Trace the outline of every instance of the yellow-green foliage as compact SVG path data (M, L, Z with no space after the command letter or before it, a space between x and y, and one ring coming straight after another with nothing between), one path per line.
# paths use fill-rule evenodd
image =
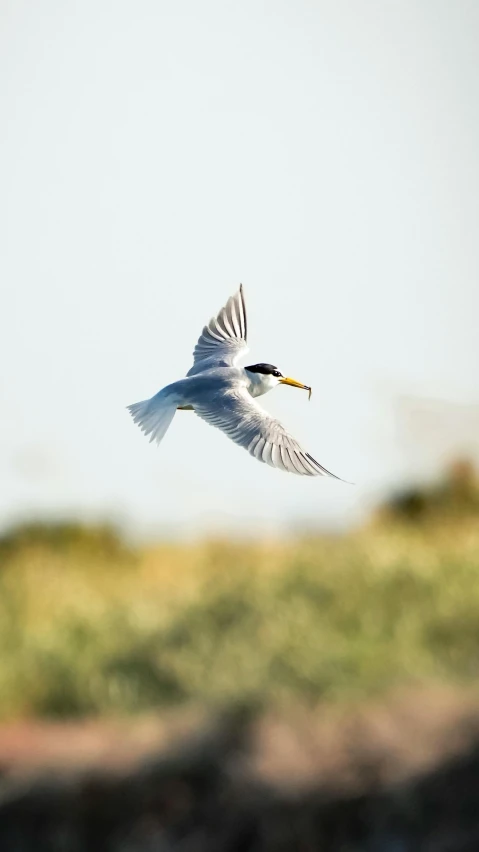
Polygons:
M240 544L215 542L193 545L162 545L132 554L109 531L69 529L18 532L0 543L0 714L3 718L21 715L109 714L142 711L182 702L199 702L217 706L235 702L275 702L355 699L409 680L456 679L475 681L479 672L479 523L476 519L438 519L417 527L390 520L344 538L318 538L287 543Z

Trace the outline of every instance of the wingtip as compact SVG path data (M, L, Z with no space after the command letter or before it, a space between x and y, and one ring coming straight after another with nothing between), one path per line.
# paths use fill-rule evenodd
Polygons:
M328 473L330 477L335 479L340 482L353 486L357 484L356 483L346 480L336 475L332 474L329 471Z
M244 340L247 341L248 327L247 320L247 316L245 300L243 289L243 285L244 284L240 283L239 291L242 304L244 320Z
M346 480L336 475L332 474L328 472L329 477L335 479L335 480L347 485L354 486L356 485L356 483Z
M322 474L327 476L331 478L349 485L354 485L355 483L345 480L338 476L334 474L323 466L318 463L309 453L305 453L306 457L318 468L321 470Z
M337 480L345 484L352 485L350 486L355 486L356 484L356 483L351 481L345 480L344 479L340 477L336 477Z

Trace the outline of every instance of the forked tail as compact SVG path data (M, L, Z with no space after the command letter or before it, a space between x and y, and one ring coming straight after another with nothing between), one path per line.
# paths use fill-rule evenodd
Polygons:
M154 441L159 444L166 432L174 416L178 406L170 400L158 398L158 395L149 399L132 404L127 407L131 414L135 423L137 423L146 436L149 436L150 443Z

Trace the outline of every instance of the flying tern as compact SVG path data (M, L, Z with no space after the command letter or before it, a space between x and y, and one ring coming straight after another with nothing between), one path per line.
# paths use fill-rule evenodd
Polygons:
M128 406L134 421L151 441L161 442L177 410L192 410L209 424L218 428L257 459L283 471L309 476L323 475L339 479L315 460L288 432L279 421L268 414L255 399L280 384L306 389L311 397L310 387L284 375L277 367L268 363L258 363L245 367L237 366L237 362L247 353L247 320L243 288L241 284L239 289L219 312L203 329L193 353L194 362L186 377L166 386L151 398Z

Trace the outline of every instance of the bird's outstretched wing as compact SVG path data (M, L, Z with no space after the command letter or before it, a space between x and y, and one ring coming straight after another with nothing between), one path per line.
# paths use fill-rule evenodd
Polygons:
M237 389L215 394L208 403L195 404L194 409L199 416L210 424L222 430L226 435L260 461L265 462L279 469L302 475L314 476L323 475L339 479L316 461L313 457L303 450L299 443L287 432L280 422L269 415L249 394L246 389Z
M239 289L219 312L204 328L199 338L193 353L194 364L187 375L192 375L208 368L222 366L234 366L238 359L249 350L246 343L247 333L247 325L246 312L242 284Z

